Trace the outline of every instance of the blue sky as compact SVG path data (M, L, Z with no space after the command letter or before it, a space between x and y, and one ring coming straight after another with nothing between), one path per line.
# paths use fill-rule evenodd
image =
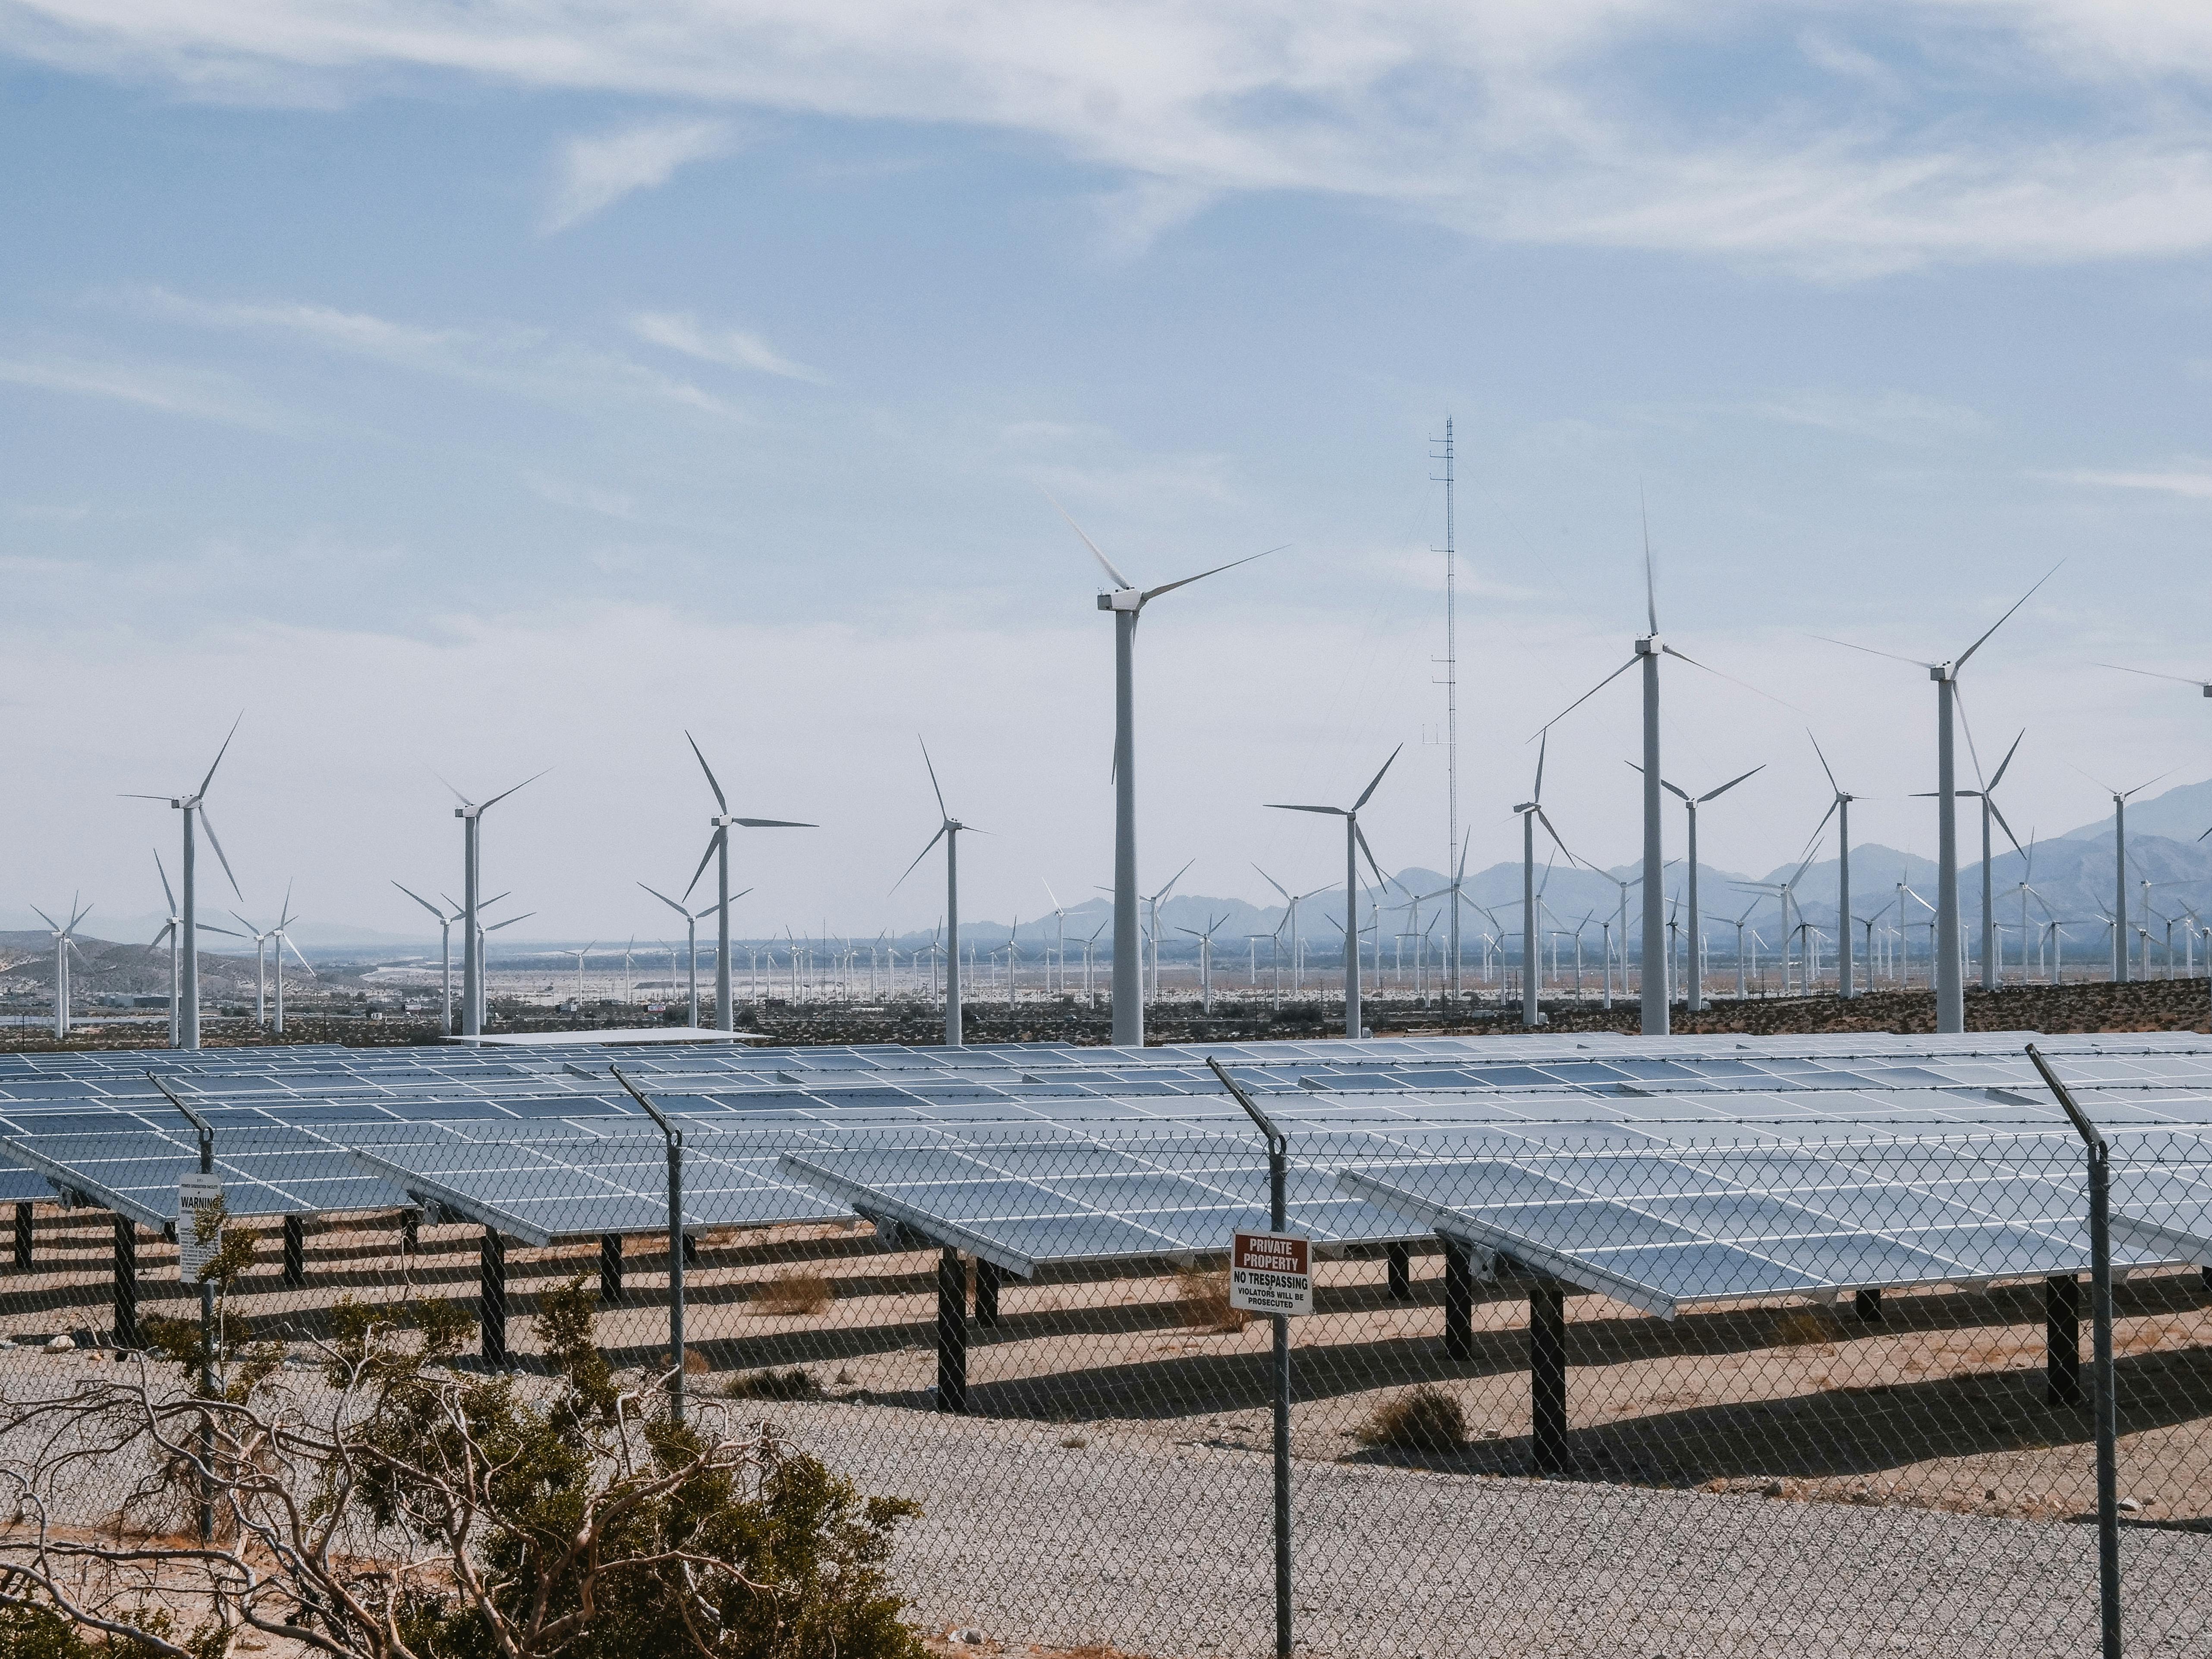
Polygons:
M234 3L173 12L88 0L0 1L0 576L8 585L10 913L82 890L113 914L143 913L174 816L118 792L179 787L246 710L214 803L250 902L398 928L410 885L457 878L458 833L433 769L477 791L554 767L494 821L492 866L562 935L658 928L634 882L688 878L708 807L680 733L696 731L744 811L823 821L746 850L750 929L927 923L935 882L885 890L935 824L915 735L927 733L959 814L990 830L963 868L971 904L1000 918L1108 876L1110 639L1088 559L1037 486L1148 583L1285 543L1273 558L1160 601L1140 630L1140 769L1146 873L1259 899L1252 859L1305 886L1334 868L1326 834L1261 803L1352 794L1395 744L1408 746L1371 819L1384 863L1443 864L1440 498L1429 453L1449 410L1460 438L1463 809L1479 865L1515 854L1534 726L1623 658L1641 622L1639 496L1648 501L1668 637L1779 702L1688 669L1669 675L1668 771L1700 787L1769 761L1703 828L1713 862L1764 869L1796 854L1826 803L1806 725L1861 793L1863 836L1929 848L1932 690L1919 672L1810 641L1828 631L1917 657L1955 653L2052 563L2066 564L1968 671L1967 708L1985 753L2028 727L2006 810L2024 833L2098 817L2097 778L2203 777L2204 701L2096 661L2207 673L2212 29L2198 8L2008 3L1771 8L1568 0L1540 7L508 5ZM1624 679L1560 729L1545 796L1576 850L1611 863L1635 851L1633 692Z

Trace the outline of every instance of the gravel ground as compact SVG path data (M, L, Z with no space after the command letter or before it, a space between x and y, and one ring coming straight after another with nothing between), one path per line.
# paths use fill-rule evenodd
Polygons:
M1346 1461L1294 1467L1297 1643L1311 1656L1665 1656L1753 1654L2077 1656L2096 1646L2095 1532L2084 1525L1584 1483L1462 1476ZM1202 1444L1169 1446L1110 1427L953 1420L884 1407L775 1407L774 1421L870 1491L917 1498L927 1514L905 1529L894 1571L933 1631L973 1626L1003 1646L1109 1644L1127 1652L1182 1657L1273 1651L1269 1462L1265 1455ZM2130 1654L2203 1654L2212 1649L2212 1536L2131 1527L2123 1539Z

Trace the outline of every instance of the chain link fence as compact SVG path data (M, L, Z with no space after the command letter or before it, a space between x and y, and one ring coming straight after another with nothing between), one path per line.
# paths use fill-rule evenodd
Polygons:
M2089 1156L2080 1139L2052 1133L1664 1145L1630 1132L1316 1132L1288 1133L1287 1228L1312 1240L1312 1313L1288 1320L1291 1641L1309 1655L2081 1655L2100 1642L2096 1367L2082 1357L2092 1316ZM543 1298L579 1279L598 1297L593 1337L614 1368L740 1407L871 1493L915 1500L890 1566L912 1623L980 1652L1094 1648L1187 1659L1276 1651L1273 1322L1237 1307L1226 1265L1231 1233L1267 1224L1268 1153L1260 1135L1138 1133L1107 1122L1040 1130L721 1132L677 1117L671 1137L550 1134L367 1149L405 1206L233 1222L260 1236L222 1312L295 1355L279 1382L307 1394L339 1304L455 1303L476 1324L461 1367L544 1375ZM2133 1654L2203 1654L2212 1644L2212 1285L2182 1239L2212 1237L2212 1150L2187 1133L2127 1133L2112 1142L2112 1387L2120 1637ZM1 1306L0 1398L100 1375L152 1319L202 1317L173 1238L99 1210L19 1204ZM71 1525L106 1525L142 1472L115 1467L69 1487ZM682 1185L679 1227L654 1214L672 1171ZM0 1459L32 1480L40 1448L17 1440ZM218 1139L216 1170L245 1167L253 1149Z

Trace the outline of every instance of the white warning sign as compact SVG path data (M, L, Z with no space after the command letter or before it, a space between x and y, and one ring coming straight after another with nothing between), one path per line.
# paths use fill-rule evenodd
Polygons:
M219 1231L204 1242L199 1238L197 1223L200 1211L206 1206L221 1203L225 1194L219 1176L193 1172L180 1176L177 1221L180 1275L186 1285L198 1284L204 1267L222 1247Z
M1234 1308L1261 1314L1291 1316L1310 1315L1313 1310L1310 1240L1301 1235L1237 1232L1234 1237L1231 1268L1230 1300Z

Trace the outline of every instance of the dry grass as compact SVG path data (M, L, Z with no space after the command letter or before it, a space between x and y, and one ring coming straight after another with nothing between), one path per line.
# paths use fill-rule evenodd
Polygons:
M1840 1340L1840 1331L1835 1321L1824 1311L1807 1309L1784 1313L1777 1319L1772 1338L1776 1345L1785 1346L1832 1345Z
M1467 1440L1466 1413L1456 1396L1432 1385L1422 1384L1378 1404L1354 1434L1363 1444L1419 1453L1443 1453L1458 1450Z
M1231 1305L1229 1274L1225 1269L1210 1272L1187 1266L1177 1272L1177 1294L1182 1323L1194 1329L1232 1334L1245 1329L1255 1316L1248 1311Z
M817 1273L793 1271L784 1273L757 1288L746 1307L756 1315L787 1316L818 1315L826 1311L836 1298L836 1287L830 1279Z
M732 1399L778 1401L808 1400L821 1398L823 1391L816 1379L802 1367L793 1367L781 1372L772 1369L738 1374L731 1377L723 1389L725 1396Z

